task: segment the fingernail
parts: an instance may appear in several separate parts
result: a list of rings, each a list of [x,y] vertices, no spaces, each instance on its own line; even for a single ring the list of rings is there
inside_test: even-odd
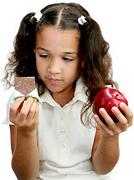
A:
[[[100,108],[99,111],[100,113],[105,111],[104,108]]]
[[[33,98],[32,97],[28,97],[29,100],[32,101],[33,101]]]
[[[123,107],[127,105],[123,102],[121,102],[120,105],[120,107]]]
[[[115,106],[114,105],[111,109],[112,112],[117,111],[119,109]]]

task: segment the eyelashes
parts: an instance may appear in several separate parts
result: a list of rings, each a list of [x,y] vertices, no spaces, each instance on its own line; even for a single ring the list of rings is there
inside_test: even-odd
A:
[[[40,55],[40,57],[46,59],[44,58],[48,58],[48,55]]]
[[[61,59],[64,59],[62,60],[69,62],[74,60],[70,58],[65,58],[67,57]]]
[[[62,59],[67,62],[73,61],[73,58],[63,57]],[[42,58],[45,59],[49,58],[49,55],[45,54],[41,55],[38,55]]]

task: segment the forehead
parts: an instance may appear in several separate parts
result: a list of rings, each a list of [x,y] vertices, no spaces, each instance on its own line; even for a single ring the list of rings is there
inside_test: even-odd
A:
[[[57,46],[64,48],[69,48],[69,47],[74,49],[78,49],[79,45],[80,38],[80,34],[75,30],[64,30],[54,27],[45,27],[37,33],[36,40],[36,46],[49,46],[47,47],[56,46],[58,48]]]

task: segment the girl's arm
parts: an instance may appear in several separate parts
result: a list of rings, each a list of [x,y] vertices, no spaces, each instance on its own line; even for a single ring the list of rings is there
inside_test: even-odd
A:
[[[37,176],[39,167],[39,160],[38,153],[37,140],[36,131],[38,123],[38,117],[39,105],[37,102],[33,102],[33,98],[29,98],[24,104],[23,102],[24,98],[18,98],[11,107],[10,110],[10,121],[14,123],[16,125],[12,125],[10,126],[11,140],[11,146],[13,155],[12,160],[12,167],[17,177],[17,179],[21,180],[25,179],[26,180],[35,180]]]
[[[112,111],[119,121],[119,123],[115,124],[111,118],[109,116],[105,110],[106,109],[100,109],[100,113],[107,123],[109,125],[107,126],[103,123],[102,122],[97,115],[94,116],[99,128],[97,128],[97,130],[94,144],[93,148],[92,157],[92,162],[95,169],[97,173],[102,174],[106,174],[110,172],[114,167],[118,161],[119,157],[119,134],[124,131],[126,131],[128,127],[132,125],[132,116],[133,116],[131,111],[127,105],[121,103],[120,107],[121,107],[124,112],[126,116],[124,117],[120,111],[115,107],[112,108]]]

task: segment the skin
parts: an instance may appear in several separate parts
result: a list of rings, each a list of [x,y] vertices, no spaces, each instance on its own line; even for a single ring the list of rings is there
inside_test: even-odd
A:
[[[37,37],[35,53],[36,57],[36,64],[39,75],[47,87],[50,91],[52,96],[55,100],[57,102],[63,107],[66,104],[73,98],[74,94],[74,82],[78,76],[80,70],[81,64],[78,56],[79,42],[79,38],[80,40],[79,34],[75,31],[68,30],[65,31],[54,28],[47,27],[42,31],[38,33]]]
[[[79,35],[76,31],[70,30],[61,30],[54,27],[46,27],[37,34],[35,52],[37,69],[40,76],[46,86],[50,91],[52,96],[56,102],[60,104],[62,107],[70,101],[74,96],[74,83],[77,78],[79,74],[80,69],[83,65],[78,56],[79,44]],[[24,98],[19,98],[11,105],[10,112],[10,119],[16,126],[10,126],[11,134],[11,144],[13,155],[12,162],[12,166],[15,173],[18,179],[32,180],[36,179],[38,172],[39,166],[39,162],[37,142],[36,130],[38,126],[39,102],[34,102],[32,98],[28,98],[23,105]],[[98,125],[92,152],[92,163],[97,173],[102,174],[106,174],[112,170],[116,164],[118,160],[119,156],[119,134],[127,129],[132,123],[132,117],[133,115],[129,107],[122,103],[120,104],[121,108],[127,116],[125,118],[115,106],[111,109],[119,121],[119,123],[115,124],[104,109],[100,109],[101,114],[109,126],[104,125],[96,114],[94,118]]]

